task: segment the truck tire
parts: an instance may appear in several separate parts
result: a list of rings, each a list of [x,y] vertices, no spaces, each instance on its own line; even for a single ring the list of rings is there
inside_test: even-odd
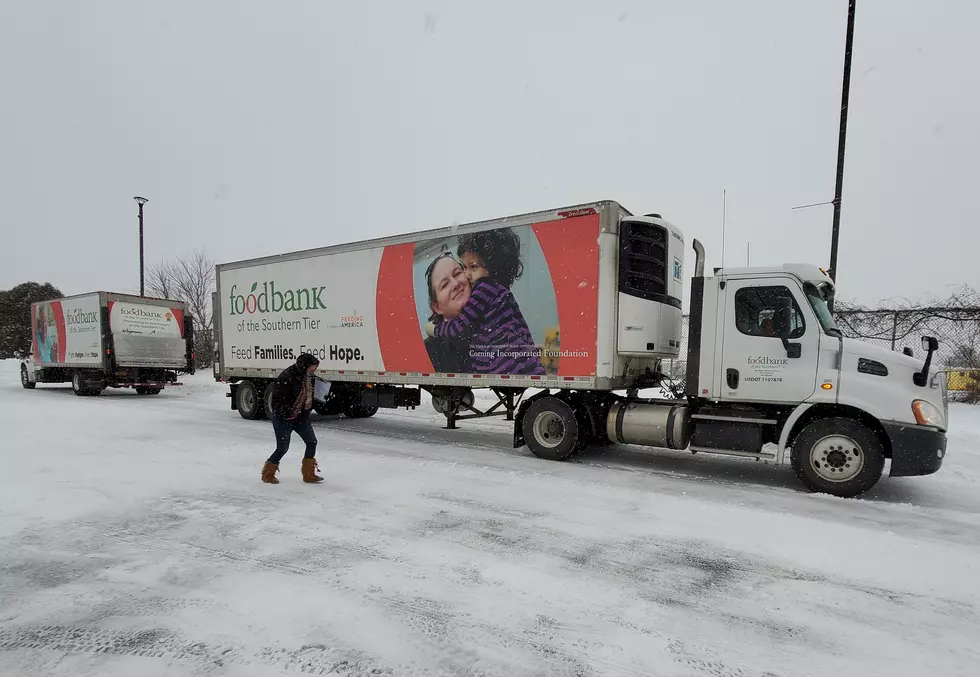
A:
[[[793,468],[800,481],[808,490],[846,498],[855,497],[871,489],[880,479],[884,466],[884,447],[878,435],[866,426],[854,419],[836,417],[816,420],[805,427],[793,443],[791,458]]]
[[[81,370],[75,370],[72,375],[72,388],[76,396],[96,396],[101,394],[103,388],[100,383],[94,386],[87,382],[85,376]]]
[[[345,408],[343,399],[339,397],[331,397],[327,402],[320,402],[314,401],[313,407],[317,414],[323,416],[336,416],[344,413]]]
[[[274,382],[269,382],[266,386],[263,392],[263,407],[266,416],[271,417],[273,409],[272,398],[274,387]]]
[[[365,418],[369,418],[375,415],[379,408],[376,406],[348,405],[343,412],[346,417],[354,419]]]
[[[244,381],[238,385],[236,392],[237,406],[239,414],[247,420],[254,420],[261,419],[264,414],[264,405],[257,386],[253,381]]]
[[[22,387],[26,389],[34,389],[36,386],[36,382],[30,381],[28,371],[26,365],[22,364],[21,367],[21,379]]]
[[[548,460],[565,460],[574,453],[579,446],[580,428],[573,409],[567,402],[552,396],[546,396],[531,403],[523,417],[522,430],[526,445],[535,456]]]
[[[137,386],[134,391],[139,395],[143,396],[148,395],[156,395],[160,393],[162,389],[149,387]]]

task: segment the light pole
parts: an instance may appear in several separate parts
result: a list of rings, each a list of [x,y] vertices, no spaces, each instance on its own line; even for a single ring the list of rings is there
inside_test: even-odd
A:
[[[830,268],[830,278],[836,282],[837,272],[838,246],[844,166],[844,160],[849,94],[856,0],[849,0],[843,75],[837,165],[832,233]]]
[[[838,149],[835,189],[835,198],[831,201],[798,206],[792,209],[800,209],[829,204],[834,206],[832,231],[829,276],[835,283],[837,276],[838,249],[841,209],[847,122],[855,15],[856,11],[856,0],[848,0],[848,11],[845,46],[839,130]],[[832,313],[834,300],[830,299],[829,309]]]
[[[140,261],[140,296],[144,297],[144,245],[143,206],[148,200],[143,197],[136,196],[134,198],[137,202],[139,206],[139,239]]]

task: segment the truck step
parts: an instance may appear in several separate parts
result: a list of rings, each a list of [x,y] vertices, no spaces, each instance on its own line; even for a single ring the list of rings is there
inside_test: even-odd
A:
[[[759,418],[751,415],[734,415],[702,414],[694,414],[692,418],[698,420],[722,421],[740,423],[751,423],[765,425],[774,425],[778,421],[774,419]]]
[[[759,459],[759,458],[774,459],[776,455],[766,452],[753,452],[734,450],[717,449],[706,447],[691,446],[689,450],[693,453],[701,453]]]

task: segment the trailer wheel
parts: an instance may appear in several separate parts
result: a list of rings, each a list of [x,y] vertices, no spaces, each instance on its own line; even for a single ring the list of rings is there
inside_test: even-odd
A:
[[[343,398],[333,395],[329,395],[327,401],[323,402],[314,401],[313,407],[317,414],[323,416],[335,416],[344,413],[344,409]]]
[[[569,404],[553,396],[548,396],[534,401],[529,405],[522,422],[522,430],[527,446],[534,455],[540,458],[559,461],[567,459],[578,447],[580,432],[580,428],[573,409]]]
[[[274,388],[274,382],[270,382],[263,391],[263,404],[264,410],[267,416],[271,416],[271,412],[273,411],[272,399]]]
[[[257,387],[255,383],[251,381],[242,381],[236,390],[237,407],[240,415],[247,420],[256,420],[262,418],[264,411],[263,403]]]
[[[795,440],[791,453],[792,466],[798,478],[808,490],[851,499],[871,489],[880,479],[884,465],[884,449],[881,441],[874,431],[853,419],[834,417],[815,421],[807,426]]]
[[[30,381],[28,371],[26,365],[22,364],[21,367],[21,381],[23,388],[28,389],[33,389],[37,386],[35,382]]]
[[[344,415],[349,418],[355,419],[372,417],[376,414],[379,408],[376,406],[350,405],[344,409]]]

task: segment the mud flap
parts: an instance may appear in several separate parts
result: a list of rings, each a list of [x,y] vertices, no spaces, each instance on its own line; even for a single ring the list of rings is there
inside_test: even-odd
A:
[[[604,429],[599,428],[603,419],[602,405],[598,402],[590,402],[583,398],[573,398],[572,405],[582,433],[579,438],[577,448],[578,452],[591,444],[602,446],[605,439]],[[608,412],[608,406],[605,411]]]

